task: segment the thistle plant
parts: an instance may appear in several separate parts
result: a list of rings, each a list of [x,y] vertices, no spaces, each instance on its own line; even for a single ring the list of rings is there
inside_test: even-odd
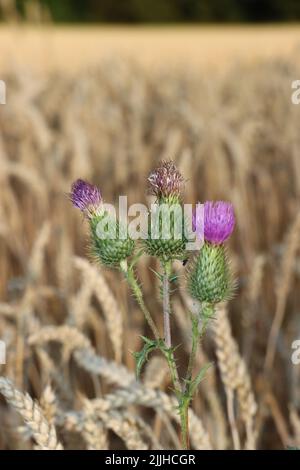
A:
[[[235,219],[232,204],[223,201],[215,202],[209,201],[204,204],[204,220],[198,220],[198,210],[193,215],[193,231],[200,240],[204,231],[204,242],[194,258],[189,264],[187,275],[187,289],[194,301],[195,310],[189,313],[191,320],[191,350],[184,377],[180,377],[175,358],[175,350],[180,348],[172,343],[171,328],[172,310],[170,297],[173,290],[172,286],[177,279],[172,270],[173,261],[187,259],[187,243],[189,239],[186,228],[186,220],[182,215],[182,198],[184,179],[172,161],[164,162],[148,176],[149,192],[156,197],[156,206],[151,208],[149,220],[150,226],[146,239],[136,242],[127,234],[127,227],[122,227],[118,220],[112,219],[103,202],[100,190],[95,186],[78,179],[72,186],[70,198],[74,206],[80,209],[89,223],[91,244],[91,250],[95,258],[103,264],[120,270],[127,281],[152,331],[153,338],[142,336],[144,345],[141,351],[134,353],[136,361],[136,372],[138,377],[151,351],[159,350],[167,361],[174,392],[178,402],[178,412],[180,417],[182,445],[184,449],[189,449],[189,435],[188,410],[194,395],[210,364],[205,365],[194,375],[194,371],[198,345],[214,315],[216,304],[232,297],[235,285],[225,244],[234,229]],[[141,286],[134,268],[142,255],[154,256],[160,261],[161,271],[155,273],[161,284],[164,329],[162,335],[145,303]],[[99,222],[103,228],[104,221],[113,229],[114,237],[99,237]],[[164,224],[166,213],[169,217],[168,232],[166,235]]]

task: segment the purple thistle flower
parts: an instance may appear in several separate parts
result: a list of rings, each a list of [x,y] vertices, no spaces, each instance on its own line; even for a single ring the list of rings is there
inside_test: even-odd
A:
[[[80,179],[78,179],[72,184],[70,196],[71,201],[74,206],[78,208],[88,217],[90,217],[97,212],[102,203],[102,199],[100,191],[96,186],[89,183]]]
[[[184,179],[180,172],[172,161],[163,161],[160,166],[150,173],[148,178],[149,186],[149,190],[150,194],[155,195],[158,199],[171,197],[173,196],[179,198],[183,187]]]
[[[219,245],[225,242],[229,238],[233,231],[235,223],[235,218],[233,206],[230,202],[220,201],[206,201],[204,204],[204,236],[205,240],[215,245]]]

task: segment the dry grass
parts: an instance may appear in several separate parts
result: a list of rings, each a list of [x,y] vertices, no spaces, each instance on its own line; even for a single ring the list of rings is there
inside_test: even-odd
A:
[[[77,74],[75,78],[64,73],[59,65],[52,74],[23,73],[7,67],[5,75],[9,91],[8,105],[0,107],[0,338],[7,343],[7,364],[0,367],[0,394],[0,448],[130,448],[179,448],[178,419],[168,377],[159,358],[153,356],[139,383],[134,378],[134,361],[130,352],[140,347],[139,334],[148,333],[142,316],[119,274],[88,263],[85,223],[66,198],[71,182],[78,176],[99,184],[107,202],[116,201],[118,194],[127,194],[130,202],[146,202],[145,181],[147,174],[160,159],[173,157],[187,179],[185,199],[189,202],[212,198],[230,199],[234,204],[238,223],[230,248],[239,280],[237,296],[225,309],[219,312],[201,348],[200,362],[215,361],[194,401],[190,419],[192,448],[279,448],[299,444],[300,367],[291,363],[291,342],[300,337],[299,240],[300,160],[299,108],[290,104],[291,81],[299,77],[299,71],[286,54],[285,60],[265,60],[261,63],[227,67],[220,76],[195,67],[187,73],[183,63],[171,72],[161,66],[151,69],[129,61],[113,59]],[[177,352],[179,363],[189,350],[188,317],[189,300],[181,288],[174,293],[173,339],[182,345]],[[148,303],[161,329],[162,310],[154,277],[148,267],[155,268],[153,260],[149,259],[138,267]],[[202,47],[216,49],[208,30],[201,33],[191,29],[186,45],[193,42],[197,34],[207,35]],[[75,61],[97,32],[91,29],[82,35],[82,48],[73,55]],[[33,44],[24,37],[25,49],[34,54]],[[175,36],[179,42],[181,33],[170,32],[165,44]],[[53,55],[59,63],[63,59],[55,45]],[[60,43],[60,33],[53,31],[53,41]],[[178,273],[182,279],[186,268],[178,266]],[[292,28],[286,37],[300,34]],[[75,33],[65,31],[66,42]],[[162,47],[162,60],[170,48]],[[10,47],[8,38],[0,47]],[[41,32],[28,33],[32,38]]]

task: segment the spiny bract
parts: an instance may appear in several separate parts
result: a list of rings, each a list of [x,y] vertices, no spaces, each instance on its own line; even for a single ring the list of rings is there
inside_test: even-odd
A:
[[[176,215],[172,211],[172,205],[167,205],[171,211],[165,217],[170,217],[169,222],[169,230],[166,232],[162,219],[164,214],[160,212],[157,227],[157,233],[151,233],[152,220],[149,220],[149,228],[148,239],[144,240],[144,244],[145,250],[149,255],[158,257],[162,261],[167,261],[177,259],[182,259],[186,257],[186,245],[187,239],[185,235],[185,228],[184,230],[185,221],[180,218],[175,222]],[[169,237],[165,236],[169,234]]]
[[[135,245],[134,240],[127,236],[125,239],[120,238],[121,231],[118,221],[116,224],[116,231],[115,238],[100,238],[97,234],[97,225],[101,217],[95,217],[90,220],[91,234],[91,246],[92,254],[104,264],[108,266],[118,266],[122,260],[126,259],[133,254],[134,249]]]
[[[201,302],[205,302],[213,304],[230,299],[233,293],[235,284],[232,278],[232,275],[226,252],[224,245],[215,245],[205,242],[198,254],[197,258],[193,261],[193,265],[190,269],[190,276],[188,282],[188,286],[191,296]]]

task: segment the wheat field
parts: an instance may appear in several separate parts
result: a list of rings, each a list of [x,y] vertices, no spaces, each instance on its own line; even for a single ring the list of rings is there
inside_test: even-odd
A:
[[[160,26],[138,26],[134,27],[124,26],[54,26],[36,23],[35,25],[19,24],[2,25],[0,29],[0,69],[2,73],[7,69],[16,68],[21,72],[28,69],[40,74],[57,71],[73,75],[80,72],[84,68],[92,67],[101,60],[122,59],[136,63],[151,73],[154,68],[163,66],[169,69],[186,67],[193,70],[202,68],[209,69],[211,73],[221,72],[234,64],[242,63],[252,64],[260,60],[273,60],[285,58],[290,61],[295,61],[299,55],[300,43],[300,29],[297,25],[241,26],[237,25],[227,26],[215,26],[211,25],[166,27]]]
[[[235,298],[220,308],[202,344],[199,365],[209,360],[214,363],[200,385],[190,413],[191,449],[285,449],[300,446],[300,365],[291,363],[292,341],[300,339],[300,107],[291,104],[291,82],[300,78],[297,28],[261,31],[254,45],[255,30],[239,45],[235,33],[222,44],[222,31],[207,30],[202,49],[209,59],[199,58],[199,49],[184,61],[184,46],[178,52],[174,38],[181,44],[193,44],[194,29],[180,43],[180,33],[171,32],[154,67],[158,46],[140,55],[134,50],[129,57],[102,43],[102,52],[97,55],[94,49],[86,58],[85,52],[93,41],[84,42],[94,31],[76,34],[75,44],[68,35],[66,49],[52,31],[56,46],[49,38],[37,44],[34,36],[42,33],[35,30],[24,36],[24,49],[14,50],[12,38],[22,34],[21,30],[1,30],[1,78],[7,83],[7,104],[0,107],[0,339],[6,343],[6,364],[0,365],[0,449],[180,449],[178,416],[166,366],[159,355],[151,356],[139,381],[135,380],[133,352],[141,347],[140,335],[150,334],[135,301],[118,271],[105,269],[89,260],[86,222],[72,207],[67,197],[71,184],[78,177],[99,185],[106,201],[116,203],[118,195],[128,195],[129,201],[147,203],[146,176],[160,160],[173,158],[186,179],[185,199],[188,203],[214,198],[234,203],[237,225],[229,247],[239,284]],[[180,346],[177,353],[180,368],[190,348],[188,312],[190,300],[179,286],[172,295],[172,336]],[[150,257],[139,264],[138,271],[147,302],[162,329],[162,311],[158,283],[150,268],[156,269],[155,261]],[[174,265],[181,281],[186,269],[181,263]],[[124,36],[125,50],[135,33]],[[234,439],[229,432],[234,423]],[[173,55],[167,60],[172,43]],[[210,61],[217,65],[213,73]]]

